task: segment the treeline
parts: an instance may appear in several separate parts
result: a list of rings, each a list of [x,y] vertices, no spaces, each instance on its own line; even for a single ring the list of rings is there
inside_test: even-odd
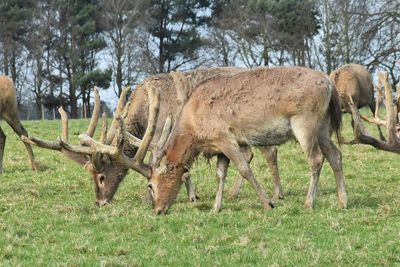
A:
[[[0,5],[0,72],[11,77],[16,84],[19,104],[24,114],[22,118],[38,118],[42,113],[52,117],[56,106],[64,106],[73,118],[81,117],[85,110],[89,110],[93,86],[113,90],[118,97],[124,85],[133,85],[148,75],[179,69],[183,70],[204,66],[243,66],[247,67],[285,65],[301,65],[322,70],[327,73],[346,63],[360,63],[372,71],[378,68],[388,70],[393,86],[399,83],[399,68],[396,62],[400,60],[400,1],[387,0],[164,0],[1,0]]]

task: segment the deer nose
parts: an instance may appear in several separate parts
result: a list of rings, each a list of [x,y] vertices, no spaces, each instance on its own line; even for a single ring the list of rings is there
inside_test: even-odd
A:
[[[155,208],[154,211],[156,215],[165,215],[166,213],[165,209],[161,208]]]
[[[107,204],[108,204],[112,203],[107,199],[103,199],[101,200],[96,200],[95,202],[97,206],[103,206]]]

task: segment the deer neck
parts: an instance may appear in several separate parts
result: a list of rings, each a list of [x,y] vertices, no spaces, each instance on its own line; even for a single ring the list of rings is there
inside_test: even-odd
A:
[[[175,137],[173,141],[169,146],[166,152],[166,156],[168,163],[177,167],[189,168],[193,162],[195,158],[199,153],[197,146],[196,147],[197,142],[196,138],[192,135],[188,133],[178,133]]]

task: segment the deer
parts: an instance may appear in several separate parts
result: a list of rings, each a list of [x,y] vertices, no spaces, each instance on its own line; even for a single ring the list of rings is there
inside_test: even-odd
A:
[[[368,106],[374,115],[376,111],[376,102],[374,96],[374,88],[371,75],[367,69],[361,65],[357,64],[346,64],[331,73],[330,76],[331,80],[333,81],[340,96],[340,105],[343,112],[348,113],[352,113],[348,104],[351,98],[355,106],[359,109],[363,107]],[[379,125],[377,125],[381,141],[382,140],[386,140],[384,136]],[[353,130],[354,128],[354,122],[352,121]]]
[[[19,136],[23,135],[28,136],[27,132],[20,122],[17,104],[16,92],[15,87],[13,81],[9,77],[5,76],[0,76],[0,118],[4,119],[8,123],[15,133]],[[6,136],[4,132],[0,126],[0,176],[3,172],[3,159],[6,140]],[[33,151],[30,145],[26,143],[24,144],[29,156],[32,170],[36,170],[37,168]]]
[[[129,102],[125,104],[125,99],[128,93],[128,89],[124,89],[119,100],[116,111],[116,116],[122,116],[131,140],[135,140],[133,136],[142,138],[148,125],[149,109],[150,102],[149,98],[148,87],[156,88],[160,95],[159,100],[160,103],[154,137],[155,141],[161,136],[162,130],[169,114],[173,114],[176,110],[176,96],[175,85],[172,78],[169,74],[162,74],[150,77],[140,84],[131,95]],[[35,137],[22,137],[27,142],[41,147],[60,151],[70,159],[83,165],[92,174],[93,178],[96,196],[96,204],[100,206],[110,203],[114,196],[120,184],[123,180],[129,170],[129,166],[124,166],[120,160],[115,160],[101,152],[85,154],[87,150],[68,144],[68,128],[67,123],[68,119],[63,110],[60,110],[63,129],[62,138],[57,142],[45,141]],[[277,152],[275,147],[258,147],[266,158],[271,170],[277,197],[283,198],[283,192],[280,180],[277,164]],[[210,68],[208,69],[199,69],[185,73],[196,83],[209,77],[230,73],[236,73],[244,70],[239,68]],[[99,98],[97,90],[96,91],[94,110],[86,135],[92,138],[99,119]],[[115,120],[113,120],[111,127],[104,130],[109,132],[103,133],[103,137],[100,138],[100,142],[107,145],[111,144],[115,136]],[[189,177],[185,180],[190,202],[194,202],[198,198],[195,193],[194,188]],[[128,147],[124,148],[124,153],[133,158],[138,150],[134,145],[139,143],[136,139],[136,143]],[[217,211],[221,209],[221,203],[218,197],[213,209]],[[251,149],[247,148],[246,153],[249,162],[251,161],[252,155]],[[140,173],[149,178],[148,173]],[[224,190],[220,188],[219,191]]]
[[[339,98],[334,85],[326,75],[321,72],[301,67],[277,67],[249,70],[230,75],[216,76],[203,81],[196,86],[183,74],[171,72],[178,91],[178,111],[170,123],[166,123],[162,135],[159,139],[151,165],[144,163],[140,158],[126,159],[131,168],[150,175],[148,189],[152,196],[154,213],[158,215],[166,214],[174,201],[183,182],[187,179],[191,165],[200,153],[217,156],[217,163],[220,168],[219,185],[223,187],[230,160],[235,164],[241,176],[251,183],[265,210],[271,210],[274,206],[263,188],[256,179],[241,148],[251,146],[266,146],[279,145],[294,137],[298,140],[307,157],[311,172],[310,183],[305,205],[309,208],[314,208],[318,181],[325,156],[335,174],[339,207],[347,208],[347,195],[342,167],[342,155],[331,139],[331,131],[335,131],[339,137],[342,115],[339,104]],[[118,130],[115,144],[110,146],[99,143],[87,136],[81,136],[81,141],[94,150],[103,152],[114,158],[125,157],[123,150],[126,143],[130,143],[126,135],[124,120],[117,116]],[[145,137],[152,138],[156,123],[150,115],[145,135],[138,150],[150,149]],[[155,100],[151,108],[155,113],[159,104]]]

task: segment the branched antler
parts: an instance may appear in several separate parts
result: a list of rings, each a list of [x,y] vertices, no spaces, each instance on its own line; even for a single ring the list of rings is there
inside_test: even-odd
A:
[[[176,103],[177,107],[175,112],[172,116],[168,117],[164,125],[163,132],[158,142],[157,146],[157,150],[153,159],[154,163],[161,159],[165,153],[167,145],[172,137],[178,122],[182,113],[183,108],[192,92],[194,87],[192,82],[189,77],[186,77],[183,73],[171,71],[170,74],[174,82],[177,95]]]
[[[159,108],[159,92],[153,87],[147,88],[149,100],[149,117],[148,126],[142,140],[132,135],[126,131],[123,116],[127,113],[127,108],[125,108],[125,113],[123,106],[125,96],[121,95],[119,103],[119,107],[114,114],[113,123],[111,127],[113,132],[107,134],[107,138],[105,143],[96,141],[91,137],[86,134],[82,134],[79,136],[81,143],[87,145],[98,154],[109,156],[118,161],[127,167],[135,170],[149,178],[151,175],[151,167],[143,162],[148,150],[153,147],[152,146],[151,142],[155,132]],[[126,141],[131,145],[138,147],[138,150],[134,158],[131,158],[124,153],[125,145]],[[107,143],[111,138],[115,141],[111,144]],[[105,136],[103,129],[103,136]],[[103,123],[103,128],[105,127]]]
[[[351,110],[352,115],[354,122],[354,129],[355,139],[348,143],[353,144],[367,144],[375,147],[382,150],[391,152],[396,153],[400,153],[399,127],[398,120],[398,106],[399,92],[397,92],[396,103],[394,103],[391,86],[389,82],[388,73],[379,73],[379,88],[383,85],[385,94],[386,116],[386,120],[379,119],[379,112],[375,112],[375,119],[363,119],[369,122],[386,126],[388,134],[388,141],[382,141],[375,138],[369,135],[362,123],[361,118],[362,118],[354,104],[352,100],[348,103]],[[378,89],[378,98],[382,96],[382,95]]]
[[[126,99],[127,94],[130,92],[130,86],[128,86],[123,88],[119,99],[115,113],[121,116],[127,113],[130,103],[127,105],[125,105]],[[111,144],[115,136],[115,130],[117,123],[115,118],[117,117],[115,115],[114,118],[112,122],[109,130],[107,135],[106,144]]]
[[[36,137],[30,136],[32,137],[21,136],[21,138],[24,142],[41,147],[42,148],[59,151],[67,157],[79,163],[84,164],[88,161],[89,157],[94,163],[94,158],[90,156],[95,155],[96,151],[91,147],[85,146],[85,144],[73,145],[68,143],[68,115],[61,106],[58,111],[59,111],[61,118],[61,122],[62,126],[61,137],[56,141],[47,141]],[[97,88],[95,88],[95,96],[94,107],[92,117],[87,129],[85,135],[91,138],[94,134],[97,125],[100,109],[100,99],[99,92]],[[103,119],[104,122],[104,116]]]

